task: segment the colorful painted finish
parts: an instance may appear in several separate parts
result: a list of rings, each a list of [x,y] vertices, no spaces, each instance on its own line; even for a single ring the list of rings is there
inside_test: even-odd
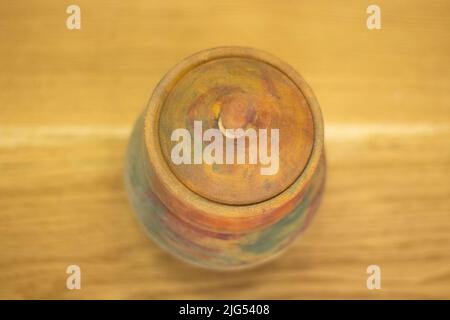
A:
[[[160,82],[154,92],[146,110],[136,123],[128,147],[125,170],[125,181],[130,200],[139,219],[155,241],[174,255],[200,266],[216,269],[233,269],[249,267],[265,261],[277,255],[307,227],[318,206],[324,185],[326,169],[323,147],[323,125],[319,106],[311,90],[302,78],[290,67],[275,57],[253,49],[233,47],[226,47],[207,50],[191,56],[173,68]],[[222,120],[228,127],[280,128],[280,172],[270,177],[257,175],[252,166],[244,165],[245,171],[236,165],[221,164],[219,169],[207,164],[175,166],[170,160],[170,148],[173,144],[169,134],[182,125],[192,132],[192,121],[202,120],[210,128],[217,128]]]

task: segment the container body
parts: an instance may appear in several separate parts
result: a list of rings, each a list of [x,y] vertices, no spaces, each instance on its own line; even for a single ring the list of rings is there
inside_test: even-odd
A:
[[[127,149],[125,165],[125,184],[129,199],[137,217],[152,239],[165,250],[181,259],[199,266],[214,269],[237,269],[255,266],[277,256],[289,244],[306,229],[318,208],[324,187],[326,174],[326,167],[325,156],[322,157],[315,173],[310,183],[304,190],[304,194],[300,196],[291,212],[278,221],[252,232],[239,234],[212,232],[202,229],[198,226],[187,224],[168,209],[156,195],[150,178],[153,174],[149,169],[144,140],[144,128],[143,115],[135,124]]]

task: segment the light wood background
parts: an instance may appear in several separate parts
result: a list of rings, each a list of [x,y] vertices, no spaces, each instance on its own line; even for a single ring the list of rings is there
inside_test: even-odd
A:
[[[373,1],[196,1],[99,1],[77,0],[82,16],[82,30],[70,31],[65,27],[67,1],[30,1],[2,0],[0,6],[0,298],[65,299],[112,298],[450,298],[450,2],[446,0],[420,1],[375,1],[382,9],[382,30],[369,31],[366,27],[366,9]],[[200,270],[173,259],[148,239],[133,215],[124,190],[122,175],[125,146],[134,121],[143,109],[156,83],[170,67],[186,56],[201,49],[224,45],[244,45],[269,51],[294,66],[308,81],[316,93],[324,114],[329,172],[325,196],[317,218],[305,234],[280,258],[255,270],[227,273]],[[66,290],[66,266],[78,264],[82,272],[82,290]],[[373,264],[379,265],[382,273],[382,290],[366,289],[366,267]]]

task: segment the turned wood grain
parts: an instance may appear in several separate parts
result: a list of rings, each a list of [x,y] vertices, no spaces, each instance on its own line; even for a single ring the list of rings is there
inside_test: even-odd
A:
[[[293,1],[76,1],[82,11],[82,31],[70,31],[65,28],[66,3],[46,0],[22,2],[3,0],[0,8],[0,298],[77,298],[160,298],[450,298],[450,19],[449,1],[378,1],[382,11],[382,30],[368,31],[365,24],[367,2]],[[325,121],[328,174],[324,200],[315,220],[308,230],[284,255],[267,265],[243,272],[221,273],[196,269],[174,259],[151,242],[134,217],[124,191],[122,172],[126,143],[134,121],[145,105],[153,88],[166,71],[181,59],[198,50],[221,45],[243,45],[265,50],[288,62],[304,76],[314,90],[321,105]],[[82,290],[72,291],[65,289],[66,266],[77,263],[82,269]],[[371,291],[366,288],[366,267],[372,264],[380,265],[382,273],[382,290]]]

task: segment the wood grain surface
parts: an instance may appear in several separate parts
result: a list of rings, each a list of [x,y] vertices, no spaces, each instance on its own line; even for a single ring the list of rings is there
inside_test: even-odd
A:
[[[173,298],[450,298],[450,2],[445,0],[425,1],[377,1],[382,13],[382,29],[369,31],[366,26],[368,1],[129,1],[96,1],[78,0],[82,17],[82,30],[68,30],[65,25],[67,1],[34,1],[1,0],[0,12],[0,298],[63,299],[112,298],[160,299]],[[124,190],[122,169],[126,143],[134,121],[143,109],[156,83],[170,67],[189,54],[203,49],[223,45],[243,45],[265,50],[287,61],[304,76],[316,93],[324,114],[328,163],[328,176],[324,199],[316,219],[304,235],[283,255],[268,265],[242,272],[221,273],[197,269],[172,258],[149,240],[133,215]],[[82,274],[81,290],[66,290],[66,267],[72,264],[80,265]],[[367,290],[366,267],[373,264],[381,267],[381,290]]]

